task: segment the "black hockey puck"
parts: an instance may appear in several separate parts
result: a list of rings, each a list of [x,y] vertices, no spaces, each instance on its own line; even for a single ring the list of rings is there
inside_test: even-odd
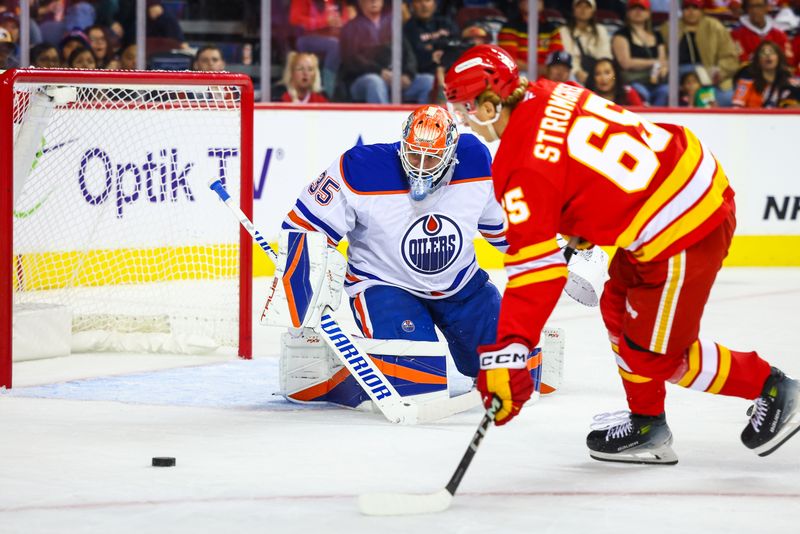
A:
[[[173,457],[152,457],[152,466],[161,467],[170,467],[176,465],[176,459]]]

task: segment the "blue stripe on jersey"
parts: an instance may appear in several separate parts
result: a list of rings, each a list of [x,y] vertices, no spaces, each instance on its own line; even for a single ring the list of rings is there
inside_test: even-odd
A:
[[[479,231],[499,231],[504,229],[504,225],[505,224],[501,223],[497,225],[485,224],[478,224],[478,227]]]
[[[333,240],[338,243],[342,238],[342,236],[313,214],[303,203],[299,198],[295,205],[310,223],[321,229]]]
[[[443,291],[445,292],[452,291],[458,286],[465,275],[469,269],[471,269],[474,264],[475,266],[475,259],[467,266],[458,273],[450,287]]]
[[[347,268],[354,274],[358,276],[370,279],[383,281],[378,277],[376,276],[361,270],[355,267],[350,263]]]
[[[487,240],[490,244],[496,247],[501,247],[506,246],[506,247],[510,244],[504,239],[501,241],[494,241],[490,239],[491,240]]]

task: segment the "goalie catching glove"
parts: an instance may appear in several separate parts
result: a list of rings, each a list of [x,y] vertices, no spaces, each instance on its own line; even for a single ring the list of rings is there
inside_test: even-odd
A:
[[[491,405],[493,397],[497,396],[502,402],[502,406],[495,415],[495,424],[499,426],[505,424],[516,416],[520,411],[524,403],[530,398],[534,388],[532,377],[527,365],[528,356],[530,351],[520,343],[511,343],[506,345],[499,344],[481,347],[480,362],[480,370],[478,376],[477,386],[487,410]]]

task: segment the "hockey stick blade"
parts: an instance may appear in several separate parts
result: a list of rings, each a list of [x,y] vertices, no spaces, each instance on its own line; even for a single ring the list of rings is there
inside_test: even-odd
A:
[[[417,423],[432,423],[459,413],[467,411],[480,405],[482,400],[476,389],[472,391],[453,397],[432,400],[418,403]]]
[[[358,505],[360,512],[365,515],[376,516],[407,515],[412,515],[442,512],[450,507],[453,497],[446,489],[442,489],[437,492],[429,494],[376,493],[359,496]]]
[[[486,411],[464,454],[445,488],[434,493],[426,494],[380,493],[359,495],[358,506],[361,513],[365,515],[375,516],[412,515],[434,513],[448,509],[459,486],[480,444],[502,403],[499,397],[495,396],[490,407]]]

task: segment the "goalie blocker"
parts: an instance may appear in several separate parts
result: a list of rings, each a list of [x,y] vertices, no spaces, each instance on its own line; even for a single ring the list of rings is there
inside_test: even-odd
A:
[[[283,231],[280,236],[277,275],[273,281],[261,319],[263,325],[290,327],[281,337],[280,393],[293,402],[328,402],[346,407],[375,411],[371,398],[320,335],[320,318],[325,308],[337,309],[340,303],[346,261],[339,252],[328,246],[322,234],[310,232]],[[399,395],[422,403],[448,397],[447,344],[443,342],[415,341],[403,339],[383,340],[353,336],[353,341],[372,361]],[[529,357],[529,368],[538,394],[541,385],[542,393],[550,393],[559,387],[563,368],[564,334],[560,329],[546,328],[543,334],[544,355],[538,347]]]

